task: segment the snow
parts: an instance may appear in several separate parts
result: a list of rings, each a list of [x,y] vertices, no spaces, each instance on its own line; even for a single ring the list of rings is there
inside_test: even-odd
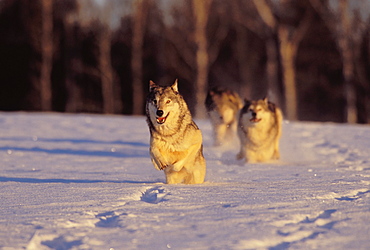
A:
[[[206,183],[199,185],[168,185],[163,183],[165,179],[163,172],[155,170],[149,158],[149,133],[144,117],[45,113],[0,113],[0,152],[1,160],[0,187],[1,198],[0,215],[0,249],[232,249],[370,249],[370,126],[322,123],[284,122],[280,161],[260,164],[244,164],[234,158],[239,149],[236,141],[225,147],[213,147],[211,125],[206,119],[196,121],[202,131],[204,139],[204,152],[207,162]]]

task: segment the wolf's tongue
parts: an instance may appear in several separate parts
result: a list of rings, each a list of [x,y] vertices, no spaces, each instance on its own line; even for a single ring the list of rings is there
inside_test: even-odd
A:
[[[261,121],[261,119],[253,118],[251,118],[250,121],[255,123]]]
[[[158,117],[157,120],[162,123],[163,122],[165,121],[166,117]]]

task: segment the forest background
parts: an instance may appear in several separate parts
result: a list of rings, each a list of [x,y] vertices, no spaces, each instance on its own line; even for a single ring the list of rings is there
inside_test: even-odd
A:
[[[145,110],[145,97],[148,91],[149,79],[168,86],[179,78],[179,88],[194,115],[198,118],[206,117],[204,102],[207,90],[214,86],[226,87],[236,91],[244,98],[253,99],[267,97],[282,107],[286,119],[293,120],[370,123],[370,3],[366,0],[234,0],[109,0],[0,0],[0,111],[47,111],[142,115]]]

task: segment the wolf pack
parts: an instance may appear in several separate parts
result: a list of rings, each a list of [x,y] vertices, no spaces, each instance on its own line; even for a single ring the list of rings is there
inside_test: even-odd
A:
[[[149,93],[146,100],[146,114],[150,135],[150,146],[149,150],[152,163],[156,169],[164,171],[167,184],[200,184],[204,182],[206,171],[206,161],[203,154],[203,146],[202,133],[194,121],[185,100],[178,90],[178,81],[176,80],[171,86],[161,86],[150,80],[149,87]],[[238,93],[227,88],[213,87],[208,92],[205,104],[213,130],[214,146],[220,146],[225,144],[234,136],[240,139],[240,150],[236,155],[236,159],[251,163],[268,162],[280,159],[279,142],[282,132],[282,123],[283,117],[281,109],[266,98],[257,100],[242,100]]]

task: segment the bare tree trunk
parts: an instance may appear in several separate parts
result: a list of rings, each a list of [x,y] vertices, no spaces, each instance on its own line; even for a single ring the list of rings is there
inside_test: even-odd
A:
[[[349,123],[356,123],[357,121],[357,117],[356,96],[356,92],[354,86],[354,69],[352,53],[350,52],[351,48],[347,48],[347,50],[345,49],[346,45],[344,45],[343,50],[343,62],[344,82],[345,80],[344,87],[344,96],[346,100],[346,109],[345,113],[346,121]]]
[[[292,43],[289,39],[289,31],[283,26],[279,28],[278,34],[280,42],[280,52],[282,67],[282,73],[284,85],[285,100],[286,106],[285,104],[286,117],[290,120],[298,120],[297,111],[297,100],[296,79],[295,66],[296,48],[296,44]]]
[[[370,113],[369,106],[370,97],[369,99],[370,83],[367,77],[367,69],[366,60],[360,57],[362,52],[361,47],[357,47],[354,52],[355,56],[355,71],[358,72],[357,75],[359,82],[360,86],[360,90],[358,91],[357,100],[360,104],[360,106],[357,110],[357,122],[367,124],[370,122],[369,117]],[[369,37],[370,39],[369,32],[370,31],[366,31],[363,36],[365,40],[364,43],[370,46]],[[364,50],[369,52],[369,47]]]
[[[296,84],[296,75],[295,60],[298,52],[298,48],[311,23],[313,16],[311,10],[306,10],[305,14],[298,26],[293,31],[289,31],[290,28],[284,25],[279,25],[278,30],[278,35],[280,43],[280,54],[282,62],[283,70],[283,79],[285,90],[286,116],[290,120],[298,120],[298,104]]]
[[[196,63],[197,67],[196,84],[196,93],[195,116],[198,118],[206,118],[206,109],[204,104],[206,96],[208,79],[209,62],[208,47],[206,28],[208,20],[209,11],[212,0],[193,0],[193,11],[195,19],[195,30],[194,37],[197,48],[196,49]]]
[[[354,56],[352,47],[350,43],[351,24],[349,15],[348,10],[348,0],[341,0],[339,4],[340,4],[340,17],[343,34],[339,38],[339,46],[341,51],[343,62],[343,71],[345,83],[344,84],[344,96],[346,100],[346,110],[345,115],[347,123],[356,123],[357,121],[356,93],[354,86]]]
[[[81,96],[81,91],[76,82],[78,73],[82,72],[82,63],[80,59],[81,55],[80,56],[81,51],[81,43],[78,42],[77,35],[73,28],[65,32],[66,40],[66,44],[75,44],[75,50],[68,47],[64,49],[65,56],[63,57],[66,70],[66,81],[65,86],[66,84],[67,98],[65,107],[65,111],[71,113],[78,112],[81,102],[83,102]],[[76,51],[80,52],[80,53],[75,53]],[[65,27],[69,27],[66,25],[65,23]],[[63,21],[66,22],[66,20]]]
[[[279,53],[277,47],[275,43],[275,39],[271,36],[269,36],[266,40],[266,45],[265,43],[266,49],[267,58],[266,67],[267,80],[268,88],[268,95],[269,99],[275,103],[280,107],[282,107],[283,103],[281,99],[281,94],[279,90],[278,77],[278,71],[279,73],[278,64],[278,55]]]
[[[240,10],[241,8],[236,1],[232,1],[234,17],[237,23],[241,23],[243,27],[245,27],[258,35],[261,39],[265,40],[265,48],[267,60],[265,70],[267,85],[267,90],[264,94],[268,96],[270,100],[276,103],[281,107],[283,106],[281,95],[279,88],[278,80],[279,70],[278,66],[279,62],[279,52],[276,43],[274,34],[276,31],[277,21],[274,17],[271,9],[266,9],[266,2],[259,0],[252,1],[248,1],[248,8],[251,8],[251,3],[255,7],[257,15],[259,15],[264,22],[256,22],[245,17],[249,15],[243,14]],[[251,79],[251,74],[247,69],[248,65],[247,65],[245,56],[241,55],[245,49],[246,38],[244,36],[245,31],[244,31],[239,27],[236,29],[238,36],[237,46],[243,46],[238,51],[238,55],[239,65],[243,65],[240,71],[241,71],[242,79]],[[254,98],[253,93],[247,93],[247,98]],[[246,1],[241,1],[240,4],[245,5]],[[248,91],[254,88],[248,85]]]
[[[241,11],[240,4],[238,1],[232,1],[230,2],[232,9],[232,16],[237,24],[236,28],[236,54],[235,56],[238,62],[239,72],[240,77],[239,92],[240,96],[250,100],[252,99],[251,87],[250,74],[248,68],[249,67],[247,57],[247,47],[248,49],[247,40],[247,34],[246,27],[249,20],[247,20]]]
[[[346,101],[346,106],[344,112],[344,116],[347,123],[356,123],[358,118],[357,101],[357,95],[355,85],[355,62],[357,57],[355,51],[360,45],[360,40],[355,38],[361,37],[361,33],[365,31],[365,28],[360,28],[361,24],[360,23],[361,17],[357,12],[353,11],[350,13],[348,0],[342,0],[338,1],[338,10],[333,10],[327,6],[330,4],[327,2],[322,2],[318,0],[310,0],[311,4],[318,12],[326,23],[330,30],[333,30],[335,35],[337,46],[342,58],[344,83],[343,96]],[[359,8],[364,7],[359,0],[360,4]]]
[[[41,111],[48,111],[52,110],[52,98],[51,75],[53,59],[53,1],[47,0],[41,0],[42,10],[42,23],[41,46],[41,61],[40,84]]]
[[[99,65],[101,76],[102,89],[103,103],[103,112],[107,114],[111,114],[115,113],[115,109],[114,105],[115,98],[113,82],[113,72],[111,62],[111,33],[110,28],[104,25],[101,32],[99,40],[99,51],[100,49],[99,58]]]
[[[252,87],[251,85],[252,83],[248,67],[249,67],[248,63],[247,62],[247,33],[244,27],[240,25],[238,25],[237,29],[236,27],[237,37],[236,45],[237,57],[241,81],[240,88],[240,92],[241,96],[242,96],[250,100],[251,100],[253,95],[251,92]]]
[[[266,67],[269,90],[273,93],[275,100],[280,106],[285,108],[286,117],[290,120],[297,120],[297,99],[295,77],[295,45],[291,40],[289,32],[287,28],[278,24],[278,20],[274,15],[271,6],[264,0],[253,0],[255,7],[261,18],[269,29],[270,34],[266,40],[266,45],[267,63]],[[280,55],[282,66],[282,70],[284,89],[285,105],[282,105],[282,101],[279,94],[278,85],[278,53]],[[277,35],[279,42],[279,48],[276,47],[274,38],[274,34]]]
[[[254,3],[259,14],[265,23],[271,30],[271,32],[277,32],[280,47],[279,48],[282,66],[283,81],[285,92],[285,110],[287,119],[292,120],[298,120],[298,106],[296,84],[296,77],[295,60],[298,48],[301,41],[309,26],[312,19],[312,13],[308,9],[298,27],[288,27],[282,24],[279,24],[273,13],[272,7],[264,0],[254,0]]]
[[[148,0],[134,0],[134,17],[133,24],[132,47],[132,52],[131,65],[132,71],[133,103],[133,115],[139,115],[143,114],[144,110],[144,102],[143,79],[143,44],[145,32],[146,23],[148,8]]]

